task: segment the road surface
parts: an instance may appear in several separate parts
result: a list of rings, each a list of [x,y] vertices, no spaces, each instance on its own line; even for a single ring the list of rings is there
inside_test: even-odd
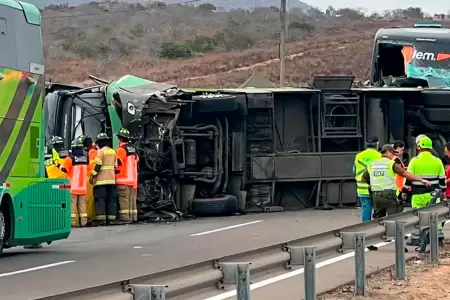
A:
[[[21,248],[5,250],[5,256],[1,258],[0,271],[0,300],[13,300],[36,299],[44,297],[154,273],[198,262],[284,242],[361,222],[360,215],[355,209],[337,209],[330,211],[314,210],[265,214],[254,214],[242,216],[200,219],[167,224],[156,224],[94,228],[75,229],[69,239],[35,250],[25,250]]]

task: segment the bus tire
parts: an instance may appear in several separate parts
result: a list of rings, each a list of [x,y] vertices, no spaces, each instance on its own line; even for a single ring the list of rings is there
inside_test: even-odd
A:
[[[4,246],[4,242],[6,227],[5,218],[3,213],[4,212],[0,211],[0,255],[3,251]]]

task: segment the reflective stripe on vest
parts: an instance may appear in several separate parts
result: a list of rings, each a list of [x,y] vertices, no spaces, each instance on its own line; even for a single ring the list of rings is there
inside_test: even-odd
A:
[[[369,148],[361,152],[356,155],[354,164],[355,168],[355,179],[357,183],[357,191],[358,195],[369,195],[369,188],[368,190],[369,185],[361,180],[364,173],[372,161],[381,157],[381,153],[380,153],[374,149]]]
[[[368,169],[368,171],[370,178],[370,187],[372,191],[396,190],[395,177],[395,173],[393,170],[394,161],[384,157],[383,158],[372,161]]]
[[[104,147],[97,151],[97,156],[95,162],[101,166],[100,170],[96,176],[95,181],[95,185],[115,184],[115,177],[116,157],[116,152],[112,149],[108,147]]]

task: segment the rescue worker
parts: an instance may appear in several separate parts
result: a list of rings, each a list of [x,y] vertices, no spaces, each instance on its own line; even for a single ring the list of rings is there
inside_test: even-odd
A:
[[[403,157],[404,149],[405,145],[403,141],[397,141],[393,143],[394,154],[392,158],[395,163],[400,165],[405,171],[407,168],[403,161]],[[403,186],[405,179],[404,177],[397,173],[396,172],[395,178],[396,176],[395,181],[397,189],[397,196],[401,197],[400,196]]]
[[[45,162],[47,174],[48,178],[67,178],[65,173],[61,171],[60,167],[64,160],[68,155],[68,151],[64,150],[64,141],[61,137],[57,136],[53,136],[50,141],[51,147],[51,158],[49,154],[49,158]]]
[[[360,152],[356,155],[353,168],[357,185],[357,194],[361,204],[362,216],[362,222],[370,221],[372,217],[372,210],[373,206],[369,191],[369,187],[367,183],[361,180],[362,176],[372,161],[381,157],[381,154],[377,150],[379,146],[379,141],[377,136],[369,136],[366,143],[366,149]]]
[[[95,218],[96,214],[95,209],[95,202],[93,192],[93,186],[89,181],[88,183],[88,192],[87,196],[88,218],[91,223]],[[87,151],[89,160],[88,171],[88,176],[90,176],[94,168],[95,164],[95,159],[97,155],[97,151],[95,143],[91,140],[90,144],[87,147]]]
[[[97,135],[96,143],[99,149],[97,151],[97,155],[95,159],[95,164],[89,179],[90,183],[94,185],[93,193],[95,201],[96,215],[93,225],[115,225],[120,223],[116,221],[116,215],[117,209],[115,189],[115,168],[117,167],[116,152],[109,147],[110,141],[106,133],[101,133]]]
[[[372,162],[362,176],[362,180],[370,185],[371,192],[374,206],[374,211],[373,218],[375,219],[398,213],[403,211],[403,204],[398,202],[396,180],[396,175],[400,175],[408,180],[418,182],[425,186],[429,186],[432,184],[429,181],[406,171],[402,166],[395,161],[396,152],[392,144],[387,144],[382,147],[381,150],[382,157],[373,161]]]
[[[449,186],[450,184],[450,165],[449,163],[446,172],[446,185]],[[449,161],[450,159],[450,143],[447,143],[444,151],[446,156]],[[449,199],[450,199],[450,188],[448,189],[446,189],[446,198]]]
[[[76,139],[72,142],[71,149],[71,155],[66,158],[61,166],[61,170],[67,174],[71,184],[71,222],[72,226],[77,227],[77,226],[84,227],[87,225],[87,184],[88,178],[87,176],[88,158],[85,154],[82,141],[80,139]]]
[[[402,198],[406,199],[409,187],[412,197],[411,203],[413,208],[421,208],[429,205],[432,197],[431,193],[436,189],[442,189],[441,198],[444,198],[446,194],[446,184],[444,167],[442,161],[437,157],[432,154],[432,142],[430,138],[426,136],[422,136],[417,143],[417,147],[418,155],[410,160],[407,171],[408,172],[427,179],[432,184],[427,187],[421,182],[413,180],[406,180],[402,191]],[[439,224],[437,229],[442,230],[442,224]],[[415,250],[420,251],[420,246]],[[436,202],[440,202],[440,198],[438,198]]]
[[[134,193],[135,179],[137,175],[137,165],[138,157],[136,148],[129,143],[130,138],[130,134],[128,130],[122,127],[118,132],[117,136],[119,140],[119,147],[117,150],[118,171],[116,177],[117,190],[119,201],[119,220],[128,223],[132,223],[133,221],[137,221],[137,217],[136,198],[134,198]]]

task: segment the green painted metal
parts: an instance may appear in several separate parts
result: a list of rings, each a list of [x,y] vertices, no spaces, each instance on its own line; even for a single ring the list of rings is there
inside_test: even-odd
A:
[[[10,0],[0,0],[0,5],[4,5],[12,8],[22,10],[24,13],[26,19],[29,24],[37,25],[41,26],[41,15],[39,9],[34,5],[30,3],[18,1]]]
[[[44,91],[44,76],[6,68],[0,67],[1,78],[0,83],[0,131],[10,133],[0,137],[0,207],[9,225],[9,231],[4,242],[9,246],[37,244],[67,238],[71,232],[70,213],[70,192],[66,189],[60,189],[61,185],[68,185],[70,181],[63,179],[50,179],[44,178],[44,145],[45,121],[42,116]],[[41,18],[39,10],[33,5],[9,0],[0,0],[0,5],[6,5],[13,8],[22,10],[28,23],[40,25]]]
[[[42,117],[43,87],[44,81],[43,76],[33,75],[10,69],[0,68],[0,72],[5,76],[0,82],[0,100],[2,104],[0,108],[0,126],[12,126],[10,137],[0,137],[0,179],[5,182],[0,182],[0,198],[4,212],[11,222],[11,232],[7,241],[5,241],[8,246],[35,244],[67,238],[71,232],[70,215],[70,195],[68,190],[56,188],[60,185],[69,184],[68,180],[44,178],[44,144],[39,141],[44,141],[44,122]],[[10,109],[22,106],[16,119],[5,119],[6,115],[11,114]],[[18,88],[26,86],[27,90],[22,99],[18,98]],[[28,86],[23,84],[26,76],[33,76]]]
[[[109,118],[110,118],[113,135],[112,140],[113,138],[113,146],[115,149],[118,148],[119,143],[118,139],[116,135],[119,131],[122,126],[121,121],[117,113],[113,104],[114,102],[113,95],[121,89],[127,89],[125,88],[135,87],[151,83],[153,82],[142,78],[130,75],[125,75],[117,80],[112,82],[107,86],[106,91],[106,99],[108,107]]]
[[[41,24],[41,15],[39,9],[34,5],[30,3],[18,1],[21,6],[22,6],[25,16],[26,19],[29,24],[37,25],[40,26]]]

